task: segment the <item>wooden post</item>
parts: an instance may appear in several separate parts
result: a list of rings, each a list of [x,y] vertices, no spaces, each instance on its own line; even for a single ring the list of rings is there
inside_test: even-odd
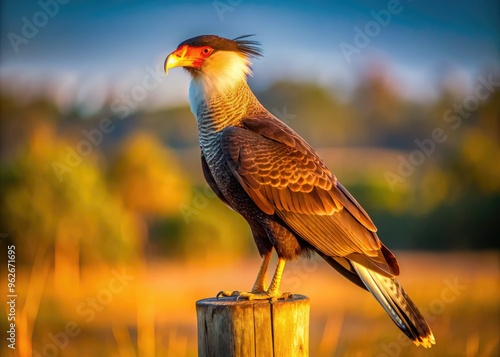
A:
[[[309,297],[295,294],[290,298],[286,300],[252,300],[237,300],[233,298],[210,298],[197,301],[196,305],[198,328],[198,357],[265,357],[269,356],[282,357],[309,357]]]

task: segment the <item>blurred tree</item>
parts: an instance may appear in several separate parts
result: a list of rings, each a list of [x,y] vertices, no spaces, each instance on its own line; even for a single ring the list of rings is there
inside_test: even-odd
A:
[[[112,189],[123,201],[127,208],[144,217],[161,215],[166,216],[178,213],[180,203],[186,201],[189,196],[190,183],[183,173],[173,154],[166,148],[159,143],[155,136],[144,132],[137,132],[125,139],[120,146],[117,153],[111,161],[110,168],[110,180]]]
[[[17,151],[21,150],[25,146],[28,139],[36,128],[38,123],[49,123],[54,127],[56,127],[59,116],[58,110],[54,103],[44,98],[36,98],[30,101],[15,98],[10,95],[2,93],[0,97],[0,157],[4,163],[15,156]]]
[[[366,138],[367,133],[361,123],[355,119],[355,113],[350,106],[337,99],[330,90],[313,83],[277,82],[258,95],[264,106],[280,119],[289,125],[314,146],[333,146],[356,145],[363,142]]]
[[[161,144],[154,135],[143,131],[134,133],[123,140],[114,156],[110,161],[110,187],[112,192],[121,199],[127,209],[144,229],[141,238],[143,242],[143,246],[150,245],[149,239],[160,242],[167,241],[173,239],[177,242],[186,242],[181,240],[177,230],[158,231],[155,227],[163,220],[172,221],[171,217],[180,214],[180,206],[190,198],[190,182],[184,174],[173,153]],[[143,257],[143,250],[137,252],[138,257]]]
[[[80,163],[59,179],[51,164],[66,161],[67,147],[76,144],[56,137],[53,127],[48,123],[39,123],[34,127],[25,149],[2,170],[2,218],[6,231],[12,234],[20,247],[19,258],[27,263],[34,261],[36,254],[47,254],[54,249],[55,253],[55,275],[56,287],[66,288],[67,284],[77,287],[80,261],[105,262],[131,259],[138,244],[136,231],[121,229],[129,224],[130,219],[118,199],[108,192],[101,168],[99,154],[94,150],[93,154],[84,158]]]
[[[188,260],[210,264],[220,260],[226,261],[237,260],[250,251],[250,249],[255,249],[252,236],[247,224],[242,218],[223,204],[212,194],[206,196],[207,202],[206,206],[202,206],[194,211],[192,215],[186,220],[186,216],[183,217],[184,228],[180,237],[182,242],[182,253]]]
[[[181,106],[149,112],[141,113],[140,120],[141,129],[148,132],[155,133],[157,137],[174,149],[180,149],[192,147],[198,147],[198,137],[197,126],[188,104]]]
[[[426,120],[417,114],[423,109],[414,104],[408,103],[399,95],[397,83],[389,77],[390,70],[386,68],[384,63],[377,62],[371,64],[367,70],[362,73],[352,99],[352,106],[356,113],[356,120],[368,134],[364,138],[363,145],[399,148],[407,148],[420,133],[425,133],[424,129]]]

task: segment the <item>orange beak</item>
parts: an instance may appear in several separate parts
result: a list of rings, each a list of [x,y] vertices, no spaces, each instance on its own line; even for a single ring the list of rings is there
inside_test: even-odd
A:
[[[202,59],[197,55],[193,49],[187,45],[183,45],[175,50],[166,58],[164,66],[165,72],[168,75],[168,69],[176,67],[200,67],[202,63]]]

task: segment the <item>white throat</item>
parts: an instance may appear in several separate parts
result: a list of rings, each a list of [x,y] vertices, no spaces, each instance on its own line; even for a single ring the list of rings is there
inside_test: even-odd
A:
[[[251,63],[247,57],[241,54],[229,51],[218,51],[211,56],[205,63],[201,73],[191,80],[189,91],[189,98],[191,110],[197,118],[197,109],[205,102],[209,102],[214,96],[223,95],[234,88],[243,81],[246,81],[247,76],[252,74],[250,67]]]

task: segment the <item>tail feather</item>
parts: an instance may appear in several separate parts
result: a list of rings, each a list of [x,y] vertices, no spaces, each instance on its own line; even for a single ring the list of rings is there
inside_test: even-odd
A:
[[[428,348],[435,344],[435,340],[431,330],[421,313],[396,279],[387,277],[370,270],[352,260],[351,263],[360,278],[367,288],[382,306],[395,323],[417,346],[421,345]]]

